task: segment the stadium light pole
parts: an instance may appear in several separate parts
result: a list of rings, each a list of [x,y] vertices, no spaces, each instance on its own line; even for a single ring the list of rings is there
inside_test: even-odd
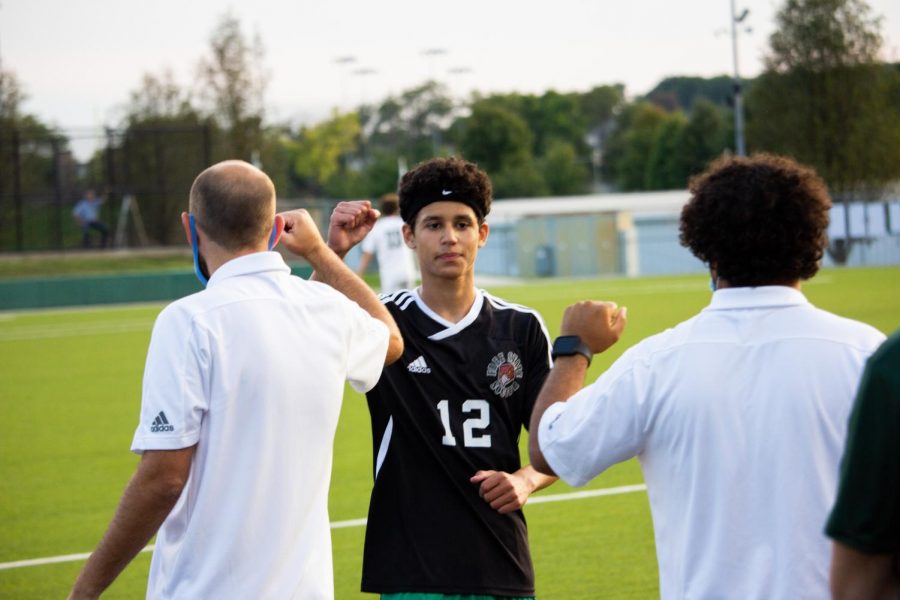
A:
[[[435,57],[443,55],[447,53],[446,49],[440,48],[429,48],[422,51],[422,55],[426,56],[428,65],[428,77],[429,81],[434,80],[433,63]]]
[[[362,106],[366,104],[366,89],[365,78],[375,75],[379,72],[376,69],[367,67],[356,68],[352,73],[353,75],[360,77],[360,105]]]
[[[746,152],[744,132],[744,123],[742,89],[742,83],[739,76],[738,59],[738,25],[744,21],[749,13],[749,9],[744,9],[740,15],[736,15],[736,0],[731,0],[731,22],[734,80],[734,107],[735,129],[735,151],[738,156],[745,156]]]
[[[462,79],[469,74],[472,73],[472,68],[465,66],[459,66],[448,69],[447,73],[457,79],[457,84],[451,90],[451,96],[454,95],[454,91],[458,91],[461,105],[465,103],[466,99],[466,95],[462,88]]]
[[[349,55],[337,57],[334,61],[335,64],[339,65],[341,75],[340,77],[341,109],[346,108],[347,101],[346,84],[347,66],[356,62],[356,57]]]
[[[461,80],[465,75],[472,73],[472,69],[467,66],[457,66],[448,69],[447,73]]]

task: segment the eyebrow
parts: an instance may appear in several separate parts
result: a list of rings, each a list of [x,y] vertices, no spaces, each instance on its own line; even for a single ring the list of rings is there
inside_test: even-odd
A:
[[[431,222],[448,220],[452,221],[465,220],[471,222],[475,222],[476,220],[473,216],[465,214],[455,214],[445,218],[445,217],[437,215],[433,215],[425,216],[422,221],[423,223],[427,222]]]

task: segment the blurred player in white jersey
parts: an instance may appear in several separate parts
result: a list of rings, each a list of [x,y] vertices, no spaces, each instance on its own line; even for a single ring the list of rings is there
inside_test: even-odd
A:
[[[378,220],[372,230],[362,243],[363,254],[356,272],[362,277],[370,264],[373,256],[377,258],[380,280],[380,289],[382,293],[389,293],[403,289],[411,289],[415,286],[416,274],[412,252],[403,241],[402,229],[403,221],[399,214],[399,201],[396,193],[384,194],[380,199],[380,209],[382,216]]]

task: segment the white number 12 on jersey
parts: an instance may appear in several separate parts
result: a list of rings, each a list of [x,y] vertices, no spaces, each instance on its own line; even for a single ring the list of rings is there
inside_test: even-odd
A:
[[[486,400],[478,399],[469,399],[462,404],[462,412],[467,414],[477,411],[478,415],[468,418],[463,422],[464,442],[464,447],[491,447],[491,435],[475,431],[486,429],[490,424],[490,405]],[[456,439],[451,432],[449,400],[441,400],[437,405],[440,414],[444,432],[441,443],[446,446],[457,446]]]

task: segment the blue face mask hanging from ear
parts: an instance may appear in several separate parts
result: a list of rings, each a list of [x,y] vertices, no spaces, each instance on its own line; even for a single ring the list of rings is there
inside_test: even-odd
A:
[[[710,267],[710,276],[709,283],[710,291],[714,293],[717,291],[718,285],[717,286],[718,280],[718,275],[716,274],[714,275]]]
[[[199,253],[198,238],[195,218],[193,214],[189,214],[189,222],[191,233],[192,250],[195,275],[204,287],[208,285],[209,278],[209,274],[205,263],[201,263],[201,258]],[[268,250],[272,251],[276,242],[278,232],[277,228],[273,224],[272,232],[268,241]]]
[[[194,214],[189,214],[189,222],[191,233],[191,241],[194,267],[194,271],[197,278],[205,288],[208,283],[209,276],[205,264],[201,266],[198,244],[198,238]]]
[[[275,225],[273,225],[272,232],[269,239],[268,244],[268,250],[272,250],[275,245],[278,231]]]

